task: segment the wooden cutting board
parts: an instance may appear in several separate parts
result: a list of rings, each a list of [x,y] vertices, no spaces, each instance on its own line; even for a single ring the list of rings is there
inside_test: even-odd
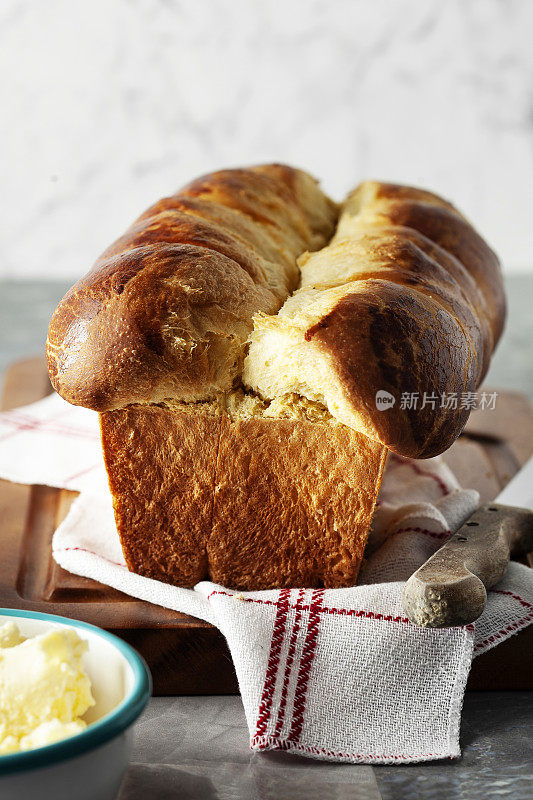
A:
[[[70,574],[56,565],[51,556],[51,538],[54,530],[67,513],[76,493],[43,486],[26,486],[0,481],[0,532],[2,547],[0,563],[0,606],[43,611],[87,621],[111,631],[129,642],[143,654],[153,672],[154,694],[229,694],[238,692],[236,677],[225,639],[217,629],[202,621],[130,597],[93,581]],[[483,501],[492,500],[533,452],[533,411],[526,397],[515,393],[500,391],[495,410],[473,411],[465,433],[444,456],[462,485],[477,488]],[[533,689],[533,625],[474,661],[468,684],[469,689]],[[51,392],[43,359],[33,358],[15,363],[5,375],[0,409],[5,410],[32,402]]]

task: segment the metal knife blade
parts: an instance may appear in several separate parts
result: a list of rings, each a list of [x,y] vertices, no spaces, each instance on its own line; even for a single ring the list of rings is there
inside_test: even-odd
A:
[[[515,506],[519,506],[524,508],[533,509],[533,455],[505,487],[495,499],[494,502],[504,505]]]

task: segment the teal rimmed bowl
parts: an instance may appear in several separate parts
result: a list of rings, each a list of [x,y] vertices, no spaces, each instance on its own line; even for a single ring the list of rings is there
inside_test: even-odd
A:
[[[151,677],[144,660],[132,647],[117,637],[95,626],[79,621],[43,613],[0,608],[0,626],[10,621],[15,622],[24,636],[33,636],[54,628],[73,627],[88,644],[88,651],[84,657],[84,663],[92,683],[95,705],[83,716],[89,725],[84,731],[61,741],[32,750],[0,756],[0,799],[5,800],[32,798],[62,800],[112,800],[116,797],[131,754],[133,726],[148,702],[151,692]]]

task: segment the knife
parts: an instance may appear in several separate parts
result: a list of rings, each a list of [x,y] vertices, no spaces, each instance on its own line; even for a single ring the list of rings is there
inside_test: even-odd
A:
[[[402,597],[403,609],[410,621],[422,627],[452,627],[473,623],[482,613],[486,605],[487,591],[501,580],[507,568],[511,555],[518,556],[533,550],[533,492],[533,456],[503,490],[494,501],[479,508],[446,543],[413,574],[405,584]]]

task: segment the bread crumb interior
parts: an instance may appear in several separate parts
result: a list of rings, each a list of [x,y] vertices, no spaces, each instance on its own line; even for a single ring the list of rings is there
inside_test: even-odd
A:
[[[336,420],[322,404],[308,399],[295,393],[289,393],[277,397],[271,400],[264,400],[240,387],[218,397],[212,401],[189,403],[169,399],[157,405],[176,411],[194,411],[211,415],[227,414],[233,422],[249,420],[253,418],[276,419],[288,419],[311,422],[317,424],[332,425],[337,424]]]

